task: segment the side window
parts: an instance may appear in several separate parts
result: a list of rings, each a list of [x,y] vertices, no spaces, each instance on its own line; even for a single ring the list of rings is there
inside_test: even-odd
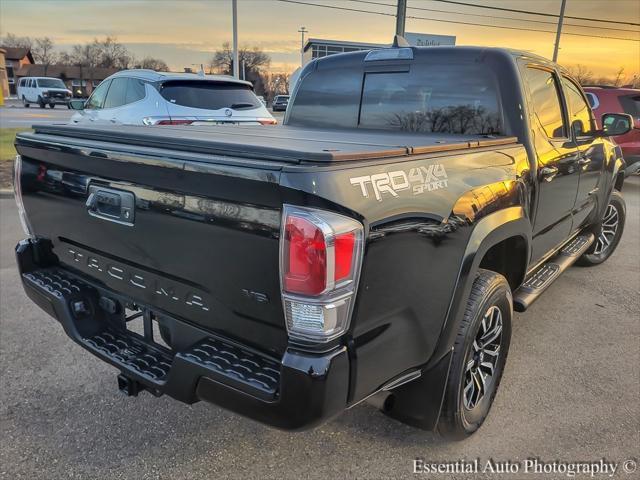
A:
[[[25,85],[25,79],[23,78],[22,77],[19,81],[19,85],[20,87],[24,87]]]
[[[111,81],[104,81],[94,90],[91,96],[85,105],[85,109],[101,109],[105,99]]]
[[[127,87],[129,79],[122,77],[112,79],[111,86],[108,91],[103,107],[104,109],[113,108],[121,106],[125,104],[126,98]]]
[[[564,124],[558,86],[557,82],[553,73],[544,70],[528,67],[526,70],[526,79],[528,83],[531,95],[534,113],[545,132],[548,138],[563,138],[567,137],[567,132]]]
[[[582,136],[589,135],[594,131],[590,107],[584,99],[579,88],[571,81],[563,77],[562,81],[570,114],[570,124],[572,129],[576,136]]]
[[[128,82],[125,99],[125,103],[128,104],[144,99],[146,95],[145,83],[141,80],[130,78]]]

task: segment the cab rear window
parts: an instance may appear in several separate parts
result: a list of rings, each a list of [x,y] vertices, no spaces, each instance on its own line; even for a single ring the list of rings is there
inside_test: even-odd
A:
[[[475,66],[457,65],[444,66],[430,65],[421,65],[409,72],[395,73],[367,73],[365,77],[360,114],[359,126],[369,128],[418,132],[432,132],[454,134],[501,134],[501,118],[496,87],[489,72]]]
[[[395,72],[363,72],[362,68],[319,69],[304,79],[294,100],[288,123],[298,125],[409,131],[414,132],[432,132],[454,134],[501,134],[504,129],[496,79],[487,66],[480,64],[430,64],[412,64],[409,71]]]
[[[172,104],[194,108],[213,110],[228,108],[241,110],[257,108],[262,104],[248,85],[221,82],[201,81],[171,81],[163,83],[160,87],[160,93],[162,97]]]

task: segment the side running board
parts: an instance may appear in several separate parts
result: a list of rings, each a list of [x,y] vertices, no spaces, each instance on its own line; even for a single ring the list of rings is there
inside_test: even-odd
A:
[[[584,252],[591,246],[595,239],[594,234],[578,235],[563,247],[557,254],[530,274],[522,286],[514,292],[514,311],[523,312],[556,280],[563,272],[577,261]]]

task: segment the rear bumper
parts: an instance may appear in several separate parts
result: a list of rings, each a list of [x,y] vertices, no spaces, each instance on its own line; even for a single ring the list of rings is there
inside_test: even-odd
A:
[[[59,321],[70,338],[85,349],[118,368],[128,380],[156,395],[166,394],[186,404],[204,400],[280,429],[297,430],[312,427],[341,412],[347,405],[349,381],[349,362],[346,348],[342,347],[317,355],[288,349],[281,358],[275,358],[234,341],[200,329],[178,319],[168,317],[136,302],[144,317],[144,334],[136,334],[126,328],[124,312],[133,302],[84,275],[58,265],[45,240],[24,240],[16,246],[16,256],[25,292],[40,307]],[[187,337],[189,346],[176,351],[165,348],[154,341],[151,326],[153,321],[163,324],[176,322],[183,341]]]

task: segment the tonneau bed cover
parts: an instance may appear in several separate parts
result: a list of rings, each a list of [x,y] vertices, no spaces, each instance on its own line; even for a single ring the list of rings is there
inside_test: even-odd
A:
[[[478,135],[453,135],[434,133],[410,133],[394,131],[312,129],[289,126],[270,127],[258,126],[207,126],[203,127],[189,126],[82,126],[66,125],[33,125],[35,133],[97,141],[217,155],[230,155],[235,157],[269,159],[293,163],[308,162],[330,162],[397,157],[420,154],[513,144],[517,142],[517,137],[497,137]]]

